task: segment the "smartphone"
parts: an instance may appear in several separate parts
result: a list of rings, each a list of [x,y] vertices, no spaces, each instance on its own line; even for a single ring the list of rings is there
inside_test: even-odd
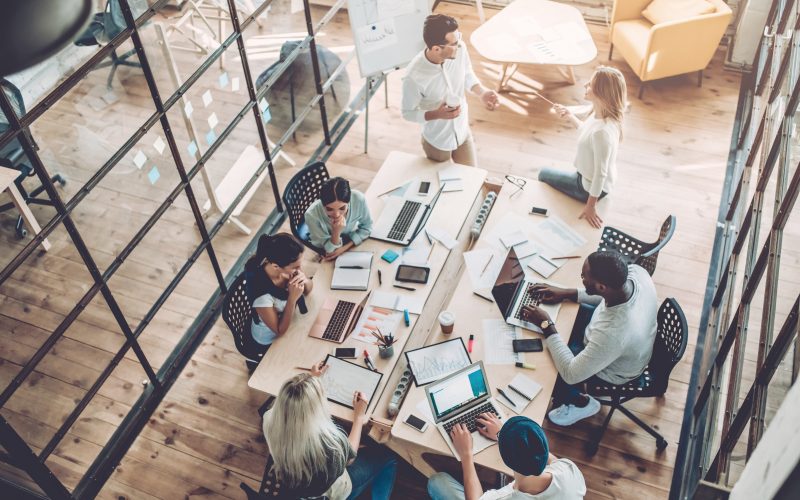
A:
[[[525,352],[541,352],[543,349],[543,347],[541,339],[516,339],[512,341],[512,347],[514,353]]]
[[[423,433],[427,430],[428,424],[426,421],[410,413],[407,418],[403,422],[408,425],[412,427],[418,431]]]
[[[426,181],[421,181],[420,184],[418,193],[421,194],[428,194],[430,189],[431,183]]]
[[[430,268],[424,267],[414,266],[402,264],[398,266],[397,272],[395,277],[396,281],[418,283],[423,284],[427,283],[430,272]]]
[[[530,212],[531,214],[540,215],[547,215],[547,210],[546,208],[534,207],[536,206],[532,207]]]
[[[336,348],[334,356],[341,359],[356,359],[356,348]]]

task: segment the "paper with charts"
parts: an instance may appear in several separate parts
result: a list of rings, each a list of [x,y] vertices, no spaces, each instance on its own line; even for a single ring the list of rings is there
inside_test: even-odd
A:
[[[350,362],[329,355],[324,362],[328,367],[321,379],[328,400],[352,409],[353,396],[356,391],[362,392],[370,403],[383,375],[379,372],[373,371]]]
[[[401,321],[403,317],[403,313],[398,311],[368,305],[359,320],[350,338],[373,345],[377,340],[371,332],[374,331],[386,336],[390,335],[397,338],[396,334]]]
[[[471,364],[470,359],[462,339],[458,338],[406,352],[408,364],[414,376],[417,387],[440,379],[462,368]]]

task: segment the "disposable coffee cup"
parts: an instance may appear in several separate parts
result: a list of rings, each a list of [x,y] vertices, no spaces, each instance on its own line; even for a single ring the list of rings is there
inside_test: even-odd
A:
[[[461,101],[459,97],[451,94],[447,94],[445,98],[445,102],[448,107],[453,108],[454,108],[460,105]]]
[[[440,313],[438,318],[440,323],[441,329],[443,334],[449,334],[453,332],[455,316],[454,313],[448,311],[444,311]]]

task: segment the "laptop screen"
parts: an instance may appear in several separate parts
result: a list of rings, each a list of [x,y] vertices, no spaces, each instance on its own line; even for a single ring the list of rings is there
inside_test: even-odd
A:
[[[510,314],[510,310],[518,286],[525,277],[525,273],[513,247],[508,253],[499,273],[494,286],[492,289],[492,294],[499,309],[505,319]]]
[[[435,419],[439,421],[457,412],[474,401],[487,395],[488,389],[481,363],[476,363],[442,381],[431,386],[429,390],[431,404]]]

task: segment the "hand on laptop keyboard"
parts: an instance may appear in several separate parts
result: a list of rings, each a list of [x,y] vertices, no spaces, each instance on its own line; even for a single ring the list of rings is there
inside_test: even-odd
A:
[[[460,457],[469,457],[472,455],[473,445],[473,441],[471,433],[465,424],[461,423],[457,423],[451,430],[450,435],[454,448]]]
[[[476,417],[476,423],[478,432],[486,438],[494,441],[498,441],[498,434],[503,424],[497,415],[490,413],[482,413]]]

